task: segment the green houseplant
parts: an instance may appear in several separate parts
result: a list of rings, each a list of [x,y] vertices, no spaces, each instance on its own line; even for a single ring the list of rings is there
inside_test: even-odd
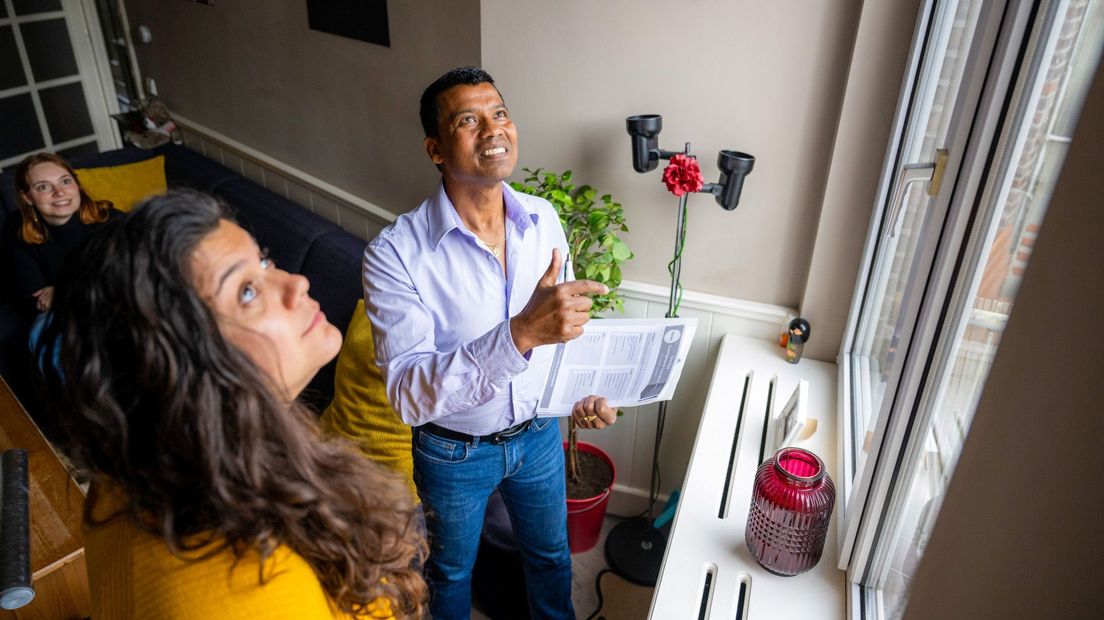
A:
[[[623,312],[623,298],[617,289],[622,281],[621,265],[634,256],[631,250],[619,237],[619,233],[628,231],[622,206],[608,194],[599,195],[596,189],[588,185],[576,186],[572,181],[572,172],[555,173],[525,168],[528,177],[522,182],[510,183],[515,190],[544,198],[556,208],[566,236],[575,278],[592,280],[607,285],[610,293],[595,297],[590,313],[593,318],[614,309]],[[580,500],[594,496],[593,489],[602,483],[590,484],[580,477],[579,454],[574,418],[569,418],[567,456],[568,478],[568,496],[570,500]],[[605,488],[612,483],[613,472],[611,468]],[[573,552],[584,549],[576,549],[573,541]]]
[[[556,208],[567,239],[575,277],[579,279],[589,279],[606,285],[610,291],[607,295],[595,296],[591,315],[596,316],[610,309],[623,310],[623,299],[616,289],[622,281],[621,265],[634,255],[617,234],[628,231],[621,204],[614,201],[609,193],[599,197],[597,190],[588,185],[576,186],[572,183],[572,172],[568,170],[560,174],[524,168],[529,175],[523,183],[514,182],[510,184],[515,190],[545,198]]]

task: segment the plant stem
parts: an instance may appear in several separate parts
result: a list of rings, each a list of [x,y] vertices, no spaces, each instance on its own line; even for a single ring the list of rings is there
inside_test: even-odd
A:
[[[568,451],[570,474],[572,482],[578,484],[579,478],[577,456],[577,445],[576,426],[574,418],[569,419],[568,444],[569,448]]]

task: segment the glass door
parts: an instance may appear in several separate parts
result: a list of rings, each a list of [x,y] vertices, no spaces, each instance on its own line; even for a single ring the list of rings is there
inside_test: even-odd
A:
[[[0,120],[0,170],[12,166],[29,154],[43,150],[54,151],[66,158],[119,146],[109,115],[119,108],[115,102],[106,98],[84,7],[79,0],[0,0]]]
[[[128,32],[128,22],[124,5],[121,0],[95,0],[96,11],[101,25],[104,45],[111,76],[111,90],[114,90],[119,112],[138,110],[143,96],[136,69],[136,62]]]

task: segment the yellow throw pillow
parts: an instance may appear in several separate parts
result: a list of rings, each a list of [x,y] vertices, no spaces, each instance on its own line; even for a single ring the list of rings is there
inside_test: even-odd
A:
[[[322,414],[320,422],[326,433],[345,437],[354,442],[366,457],[401,475],[417,500],[417,492],[413,480],[413,464],[411,450],[411,430],[389,404],[381,371],[376,364],[371,324],[365,312],[364,301],[360,300],[355,309],[339,354],[336,368],[334,396],[331,403]]]
[[[164,169],[165,156],[159,155],[150,159],[125,165],[106,167],[75,169],[81,187],[95,200],[110,200],[116,209],[126,212],[131,210],[134,206],[150,196],[163,193],[168,189]]]

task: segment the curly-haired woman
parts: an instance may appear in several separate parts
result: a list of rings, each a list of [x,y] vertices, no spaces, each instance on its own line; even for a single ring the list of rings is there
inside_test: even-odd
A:
[[[357,454],[348,444],[321,439],[313,415],[293,400],[317,370],[337,354],[342,338],[309,295],[307,279],[275,268],[245,231],[228,219],[214,199],[192,192],[173,192],[151,200],[115,220],[73,252],[58,278],[55,313],[39,343],[38,359],[55,359],[42,367],[52,415],[62,430],[62,450],[94,476],[86,504],[86,551],[95,618],[242,618],[421,617],[427,589],[417,569],[426,552],[413,501],[403,483]]]

